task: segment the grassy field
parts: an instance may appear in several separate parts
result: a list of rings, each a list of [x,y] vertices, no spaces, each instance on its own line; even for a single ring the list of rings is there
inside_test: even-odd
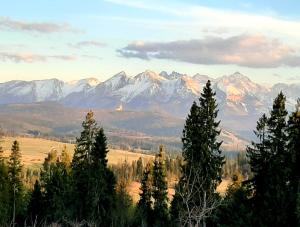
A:
[[[10,154],[10,149],[12,144],[15,139],[20,143],[20,147],[22,155],[22,161],[25,167],[40,168],[46,156],[51,150],[55,149],[60,153],[65,145],[72,154],[74,150],[74,144],[63,143],[55,141],[37,138],[19,137],[14,138],[10,137],[4,137],[2,145],[4,149],[4,155],[7,156]],[[124,162],[126,159],[130,164],[133,160],[137,160],[141,157],[146,161],[155,158],[151,155],[148,155],[140,153],[135,153],[127,151],[121,150],[110,149],[108,154],[108,158],[109,164],[116,164]],[[128,187],[128,191],[131,196],[135,202],[139,200],[139,194],[140,182],[132,182]],[[230,181],[228,180],[223,180],[219,186],[217,190],[222,194],[224,194]],[[174,193],[174,188],[169,188],[168,190],[170,200]]]
[[[11,146],[14,140],[17,140],[20,144],[20,148],[22,155],[22,161],[25,167],[34,166],[38,166],[42,164],[44,160],[48,153],[52,150],[57,150],[59,154],[63,147],[67,146],[68,151],[73,154],[74,148],[74,144],[63,143],[55,141],[37,138],[19,137],[14,138],[10,137],[5,137],[3,140],[2,146],[4,149],[4,155],[8,156],[10,153]],[[154,158],[153,156],[139,153],[135,153],[127,151],[121,150],[110,149],[108,154],[108,158],[109,164],[116,164],[124,162],[126,159],[130,164],[133,160],[137,160],[141,157],[146,161]]]

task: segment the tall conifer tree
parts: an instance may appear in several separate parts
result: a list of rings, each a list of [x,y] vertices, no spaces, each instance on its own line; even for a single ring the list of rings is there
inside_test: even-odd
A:
[[[12,220],[13,226],[16,222],[16,215],[18,215],[21,211],[22,204],[23,188],[21,176],[22,170],[21,158],[21,154],[19,145],[18,141],[14,141],[12,145],[11,152],[8,163],[8,174],[10,186],[11,199],[12,215]]]
[[[153,219],[152,199],[152,188],[151,169],[152,167],[150,163],[148,163],[145,168],[142,177],[140,191],[141,191],[140,195],[140,199],[137,205],[136,219],[137,225],[144,227],[151,226],[153,222],[152,217]]]
[[[219,127],[220,121],[217,120],[218,111],[215,96],[215,92],[212,90],[210,81],[208,81],[203,89],[203,93],[199,99],[199,106],[195,101],[192,106],[184,127],[182,140],[183,146],[183,152],[184,164],[182,170],[182,176],[177,187],[175,196],[172,205],[172,214],[178,216],[185,220],[184,223],[197,224],[201,221],[204,227],[206,224],[206,219],[215,205],[217,198],[215,192],[217,186],[221,181],[222,166],[224,162],[224,158],[221,154],[220,147],[222,143],[217,140],[220,133]],[[188,210],[197,208],[199,215],[190,215]],[[186,205],[184,207],[184,199]]]
[[[159,149],[159,153],[156,156],[154,161],[153,170],[153,183],[152,187],[153,192],[152,192],[154,203],[153,210],[154,226],[167,226],[169,222],[168,200],[168,185],[166,177],[165,156],[164,146],[163,148],[162,144]]]
[[[287,133],[287,112],[285,108],[285,96],[280,92],[274,101],[272,110],[270,112],[270,116],[266,117],[265,115],[258,121],[256,135],[258,139],[258,142],[253,142],[251,147],[246,148],[249,157],[252,170],[254,174],[253,183],[255,191],[254,197],[255,215],[257,219],[257,225],[277,226],[281,226],[289,224],[293,225],[290,211],[292,210],[290,181],[289,177],[291,173],[290,156],[287,147],[288,136]]]

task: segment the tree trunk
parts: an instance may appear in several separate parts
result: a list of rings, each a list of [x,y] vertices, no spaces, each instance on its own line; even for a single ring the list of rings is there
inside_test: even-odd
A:
[[[14,206],[16,205],[15,202],[16,204],[15,191],[16,191],[15,187],[16,187],[14,183],[13,190],[14,194],[13,195],[13,215],[12,226],[15,226],[15,211],[16,207]]]

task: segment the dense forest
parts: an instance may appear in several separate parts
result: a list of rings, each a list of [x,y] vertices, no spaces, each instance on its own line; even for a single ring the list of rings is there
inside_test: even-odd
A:
[[[66,148],[59,152],[53,151],[48,154],[40,170],[24,169],[20,145],[17,140],[12,144],[10,157],[3,157],[3,150],[0,145],[0,226],[140,226],[144,227],[193,226],[300,226],[300,100],[294,112],[289,114],[285,107],[286,97],[280,92],[275,99],[270,112],[262,115],[254,132],[257,139],[248,146],[246,153],[242,153],[233,158],[226,158],[221,149],[222,142],[219,138],[221,123],[218,119],[218,105],[209,80],[199,99],[193,103],[186,120],[182,135],[182,154],[177,157],[170,157],[164,146],[160,146],[153,160],[145,163],[140,159],[131,163],[125,162],[119,165],[109,165],[107,158],[108,148],[107,141],[103,128],[97,125],[92,111],[88,112],[82,124],[82,131],[76,142],[75,151],[73,157]],[[127,191],[127,186],[130,181],[140,181],[140,198],[136,204]],[[225,194],[221,195],[216,190],[224,178],[231,178],[231,182]],[[175,179],[175,194],[170,200],[168,189],[171,183],[170,179]]]

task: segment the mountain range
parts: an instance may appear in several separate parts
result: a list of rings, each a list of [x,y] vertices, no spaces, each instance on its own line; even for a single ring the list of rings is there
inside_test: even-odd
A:
[[[185,118],[193,101],[198,99],[206,82],[210,80],[215,91],[220,111],[219,116],[222,121],[222,127],[230,132],[247,139],[250,139],[258,117],[264,112],[268,112],[276,95],[282,90],[287,97],[287,108],[292,111],[295,104],[300,95],[300,84],[277,84],[268,87],[251,81],[248,77],[238,72],[231,75],[215,78],[205,75],[198,74],[191,76],[175,72],[169,73],[164,71],[158,74],[152,71],[146,71],[133,76],[129,76],[124,72],[120,72],[107,80],[102,82],[94,78],[89,78],[77,81],[65,82],[57,79],[53,79],[29,81],[11,81],[0,84],[0,105],[21,104],[27,104],[47,102],[56,102],[65,107],[84,109],[91,109],[113,111],[117,109],[122,111],[149,112],[164,114],[176,118],[181,119]]]

